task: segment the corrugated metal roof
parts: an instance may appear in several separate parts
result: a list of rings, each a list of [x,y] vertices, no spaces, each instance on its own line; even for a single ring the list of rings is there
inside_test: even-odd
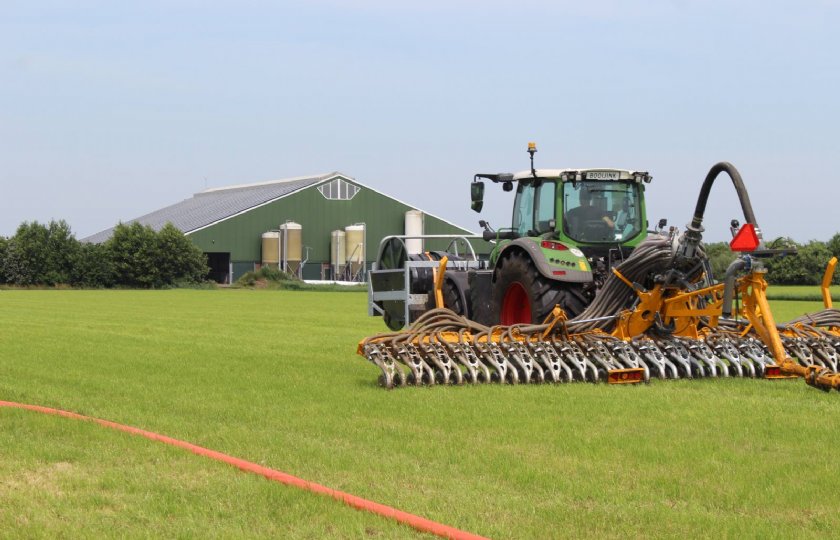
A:
[[[168,221],[183,232],[188,233],[286,196],[315,184],[338,177],[342,177],[355,182],[353,178],[336,172],[325,174],[290,178],[266,182],[209,189],[196,194],[191,198],[132,220],[126,223],[138,222],[143,225],[151,226],[155,231],[160,230]],[[100,243],[109,239],[113,232],[113,227],[82,239],[81,242]]]

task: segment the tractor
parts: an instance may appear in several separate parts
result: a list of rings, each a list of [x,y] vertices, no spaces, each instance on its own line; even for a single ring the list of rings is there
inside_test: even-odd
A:
[[[607,168],[577,169],[535,169],[532,162],[536,147],[530,142],[531,169],[515,174],[476,174],[471,187],[472,209],[480,212],[483,206],[484,179],[501,184],[504,191],[516,190],[511,228],[494,231],[482,219],[483,239],[496,242],[489,259],[489,269],[472,273],[469,280],[470,310],[461,314],[485,324],[504,324],[540,322],[559,304],[570,318],[578,315],[594,298],[612,267],[627,257],[637,245],[647,237],[647,222],[644,199],[645,186],[652,180],[648,172]]]
[[[571,317],[578,315],[593,300],[614,265],[624,260],[648,235],[644,193],[652,178],[649,172],[609,168],[569,169],[534,169],[535,143],[529,143],[531,169],[517,173],[476,174],[471,185],[471,208],[478,213],[482,211],[486,179],[501,186],[505,192],[516,190],[511,227],[493,230],[484,219],[478,222],[484,229],[480,237],[492,247],[487,260],[478,260],[471,246],[454,253],[451,249],[408,255],[405,248],[406,237],[392,236],[383,239],[370,282],[370,315],[384,315],[387,326],[394,330],[403,327],[434,306],[432,267],[445,255],[449,264],[442,291],[445,306],[458,314],[486,325],[540,322],[558,305]],[[402,271],[407,261],[411,270],[405,283]]]
[[[530,143],[531,169],[519,173],[475,174],[471,187],[472,210],[482,211],[485,180],[501,184],[504,191],[516,190],[511,227],[495,230],[482,220],[482,237],[452,237],[445,250],[408,253],[405,235],[383,238],[369,281],[369,315],[382,315],[392,331],[363,339],[356,351],[381,370],[380,384],[386,387],[493,382],[528,383],[585,381],[624,384],[647,382],[652,378],[749,377],[777,378],[802,377],[810,385],[826,390],[840,388],[840,311],[832,307],[828,288],[837,259],[829,262],[822,284],[825,309],[778,325],[767,302],[764,258],[793,253],[766,248],[740,172],[729,162],[715,163],[704,179],[692,219],[682,231],[660,220],[656,229],[649,231],[643,194],[652,177],[647,172],[607,168],[575,169],[535,169],[533,162],[536,146]],[[731,249],[740,254],[719,280],[714,279],[702,239],[704,214],[712,185],[722,172],[732,179],[745,218],[743,226],[733,219]],[[490,242],[489,258],[478,257],[471,240]]]

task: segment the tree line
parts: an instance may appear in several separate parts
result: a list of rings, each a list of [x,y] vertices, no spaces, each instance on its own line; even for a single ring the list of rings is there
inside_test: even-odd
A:
[[[840,232],[826,242],[815,240],[800,244],[787,237],[781,237],[765,243],[768,249],[795,250],[797,254],[790,254],[761,259],[768,271],[766,277],[767,281],[772,284],[797,285],[820,285],[828,262],[833,257],[840,259]],[[718,280],[723,280],[726,269],[731,262],[737,258],[737,254],[730,251],[728,243],[720,243],[706,244],[706,252],[711,262],[714,277]],[[832,284],[840,284],[840,270],[833,277]]]
[[[209,270],[205,255],[180,230],[168,223],[159,231],[135,222],[130,224],[121,223],[116,226],[110,239],[100,244],[79,242],[66,221],[53,221],[47,224],[25,222],[19,226],[14,236],[8,238],[0,236],[0,283],[18,286],[47,286],[64,285],[93,288],[128,287],[133,288],[160,288],[199,283],[205,280]]]
[[[109,240],[101,244],[78,242],[65,220],[45,224],[25,222],[19,226],[14,236],[8,238],[0,236],[0,284],[20,286],[44,286],[67,285],[78,287],[103,288],[115,287],[158,288],[198,283],[206,280],[209,270],[205,255],[178,229],[168,222],[159,232],[136,222],[116,225]],[[840,232],[826,242],[814,240],[801,244],[783,236],[765,244],[771,249],[796,249],[796,254],[762,259],[768,270],[767,279],[771,284],[817,285],[821,283],[827,262],[834,256],[840,258]],[[715,279],[722,280],[729,264],[737,257],[725,242],[705,244]],[[833,278],[833,284],[840,284],[840,271]]]

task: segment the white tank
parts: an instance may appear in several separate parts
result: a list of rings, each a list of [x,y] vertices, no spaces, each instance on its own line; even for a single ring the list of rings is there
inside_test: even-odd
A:
[[[365,263],[365,224],[356,224],[345,227],[346,239],[346,261],[350,266],[351,278],[355,278]]]
[[[424,216],[422,211],[416,210],[410,210],[405,213],[405,236],[415,236],[423,234],[423,224]],[[419,254],[423,252],[423,239],[406,239],[406,245],[408,254]]]
[[[330,251],[330,263],[332,268],[334,280],[342,277],[343,272],[346,262],[346,235],[345,231],[339,230],[335,230],[331,232]]]
[[[262,253],[261,262],[263,266],[271,266],[275,268],[278,268],[280,261],[280,233],[276,231],[269,231],[261,234],[261,243]]]
[[[280,226],[280,253],[281,265],[284,260],[287,266],[287,271],[296,274],[299,272],[302,259],[302,225],[294,222],[286,222]]]

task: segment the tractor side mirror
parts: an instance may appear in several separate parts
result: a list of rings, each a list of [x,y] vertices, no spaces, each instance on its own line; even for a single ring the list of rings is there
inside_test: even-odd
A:
[[[475,181],[471,184],[471,209],[477,212],[481,212],[483,205],[484,187],[485,187],[483,182]]]

